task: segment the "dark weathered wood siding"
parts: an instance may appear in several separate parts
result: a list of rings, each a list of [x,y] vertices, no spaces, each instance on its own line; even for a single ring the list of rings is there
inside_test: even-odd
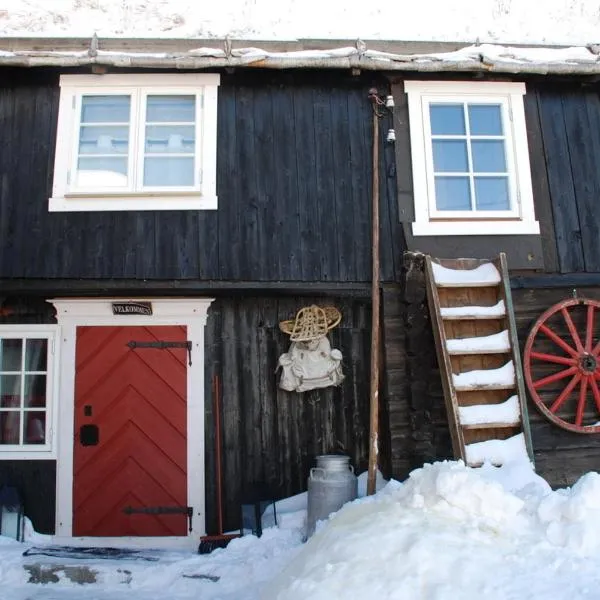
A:
[[[583,272],[600,272],[600,154],[600,99],[597,86],[539,84],[530,88],[530,94],[535,95],[538,107],[542,134],[543,150],[546,161],[558,257],[558,265],[560,273]]]
[[[374,83],[385,85],[378,76],[353,77],[342,73],[263,73],[255,70],[222,76],[218,106],[218,211],[48,213],[47,202],[51,190],[59,90],[59,73],[48,70],[4,70],[0,93],[0,278],[125,278],[260,281],[368,281],[370,277],[370,231],[372,118],[367,89]],[[385,122],[381,134],[382,278],[395,280],[404,243],[398,220],[393,146],[385,145]]]
[[[369,299],[333,298],[311,298],[242,297],[217,299],[210,309],[206,333],[206,422],[205,427],[207,460],[206,493],[209,527],[215,531],[215,467],[212,379],[217,374],[222,381],[223,479],[226,528],[238,527],[241,492],[247,484],[266,482],[278,498],[305,491],[310,468],[315,466],[315,457],[320,454],[341,452],[349,455],[357,472],[366,470],[368,457],[370,318]],[[342,322],[329,335],[332,346],[342,350],[345,379],[342,385],[298,394],[281,390],[277,385],[280,373],[276,371],[279,356],[289,348],[289,337],[279,330],[278,322],[292,317],[300,307],[313,303],[335,305],[343,314]]]

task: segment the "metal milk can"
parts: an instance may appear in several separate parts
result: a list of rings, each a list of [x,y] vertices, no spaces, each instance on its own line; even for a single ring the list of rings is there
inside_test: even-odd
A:
[[[317,521],[327,519],[331,513],[336,512],[346,503],[357,498],[358,489],[357,484],[357,478],[351,465],[349,456],[339,455],[321,455],[316,458],[317,466],[311,469],[308,481],[308,504],[307,527],[307,539],[314,533]]]

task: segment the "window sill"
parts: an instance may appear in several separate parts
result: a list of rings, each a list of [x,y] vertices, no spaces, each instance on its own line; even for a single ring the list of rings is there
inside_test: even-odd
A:
[[[50,197],[49,202],[49,212],[136,211],[189,210],[216,210],[218,206],[217,196],[204,196],[198,193],[159,193],[130,195],[125,193],[116,195],[110,194],[70,194],[63,197]]]
[[[489,235],[540,235],[539,221],[492,221],[460,220],[462,221],[416,222],[412,223],[412,230],[413,236],[460,236]]]
[[[40,449],[32,450],[17,449],[11,450],[6,450],[2,449],[0,452],[0,461],[7,460],[56,460],[56,454],[54,450],[48,449],[44,450]]]

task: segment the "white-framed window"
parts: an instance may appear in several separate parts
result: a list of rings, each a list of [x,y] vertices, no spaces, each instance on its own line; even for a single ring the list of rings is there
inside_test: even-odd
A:
[[[408,95],[415,209],[413,235],[482,235],[505,234],[539,234],[539,225],[535,218],[523,100],[526,84],[515,82],[405,81],[405,90]]]
[[[56,379],[55,341],[57,325],[2,325],[0,329],[0,459],[47,459],[55,457],[55,450],[53,437],[56,415],[54,399],[56,395]]]
[[[53,189],[49,204],[49,211],[191,210],[216,209],[217,94],[219,74],[170,74],[62,75],[60,79],[60,98]]]

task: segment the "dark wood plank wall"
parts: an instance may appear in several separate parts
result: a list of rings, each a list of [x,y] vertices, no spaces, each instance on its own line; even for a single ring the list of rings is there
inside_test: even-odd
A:
[[[370,85],[379,84],[384,91],[386,83],[377,75],[354,77],[344,73],[262,72],[255,70],[222,76],[218,110],[218,211],[182,211],[90,213],[47,213],[47,201],[51,188],[59,93],[58,72],[44,69],[3,69],[0,96],[0,278],[124,278],[259,281],[369,281],[372,113],[367,95]],[[381,135],[382,278],[393,282],[399,273],[403,239],[398,221],[393,146],[384,143],[387,126],[384,118]]]
[[[597,85],[551,85],[539,83],[528,87],[529,94],[535,97],[538,106],[542,145],[541,149],[544,153],[551,201],[559,273],[600,272],[600,135],[600,99]]]
[[[317,455],[325,453],[346,453],[358,472],[366,470],[368,457],[370,317],[370,299],[300,297],[296,298],[248,297],[217,299],[211,307],[206,332],[206,420],[205,427],[207,462],[206,481],[207,521],[212,531],[216,527],[213,379],[217,374],[222,382],[222,434],[225,526],[231,528],[239,527],[239,509],[244,487],[255,482],[267,482],[278,499],[307,490],[307,477]],[[345,379],[341,386],[300,393],[285,392],[278,387],[280,372],[276,372],[279,356],[290,347],[289,337],[279,330],[278,322],[292,317],[302,307],[312,303],[335,305],[343,314],[342,322],[329,335],[332,347],[342,350]]]

